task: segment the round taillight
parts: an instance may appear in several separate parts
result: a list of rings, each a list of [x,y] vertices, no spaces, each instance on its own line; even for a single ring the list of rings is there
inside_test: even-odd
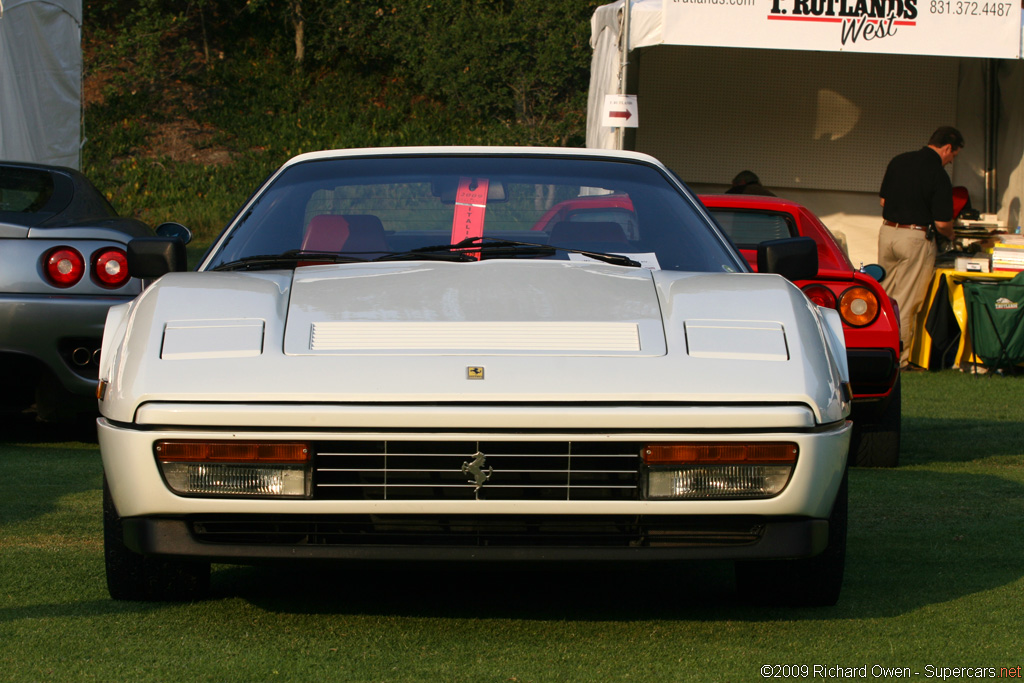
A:
[[[95,252],[92,259],[92,275],[97,284],[109,288],[115,288],[124,285],[130,278],[128,271],[126,254],[123,250],[115,248],[108,248]]]
[[[65,288],[73,286],[81,280],[85,271],[85,263],[81,254],[75,249],[68,247],[57,247],[47,252],[43,258],[44,271],[49,282],[58,287]]]
[[[824,285],[816,284],[803,287],[804,294],[816,305],[827,308],[836,308],[836,298],[832,291]]]
[[[839,304],[839,313],[844,322],[855,327],[861,327],[871,324],[877,317],[880,308],[878,298],[870,289],[864,287],[856,286],[846,290],[840,295]]]

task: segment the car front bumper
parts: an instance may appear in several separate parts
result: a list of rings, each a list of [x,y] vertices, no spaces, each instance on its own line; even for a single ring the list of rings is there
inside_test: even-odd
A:
[[[323,445],[386,440],[394,444],[436,442],[473,444],[496,441],[494,431],[423,432],[419,430],[374,432],[304,429],[281,430],[153,427],[119,424],[100,418],[98,428],[104,470],[118,514],[123,518],[126,543],[138,552],[233,561],[279,558],[565,560],[699,559],[809,556],[820,552],[827,540],[828,518],[845,471],[851,422],[806,429],[778,430],[637,431],[617,430],[600,432],[505,430],[499,436],[506,443],[531,442],[622,443],[627,450],[639,442],[692,441],[789,441],[797,443],[800,455],[788,484],[777,496],[758,499],[645,500],[640,490],[613,498],[581,499],[454,498],[442,493],[399,499],[349,497],[341,499],[317,493],[306,499],[180,496],[167,488],[154,455],[154,443],[163,439],[300,441]]]
[[[592,516],[582,519],[518,516],[508,519],[493,515],[484,520],[448,516],[389,519],[385,516],[300,516],[292,520],[284,516],[243,516],[195,516],[187,518],[148,517],[123,519],[125,544],[135,552],[228,563],[246,563],[261,560],[310,560],[465,562],[611,562],[793,558],[814,556],[826,549],[829,521],[820,519],[770,519],[743,516],[732,520],[715,517],[674,517],[667,519],[615,516]],[[396,528],[393,539],[386,533],[374,532],[392,523]],[[427,526],[432,530],[418,537],[412,529]],[[559,528],[549,536],[538,532],[546,526]]]

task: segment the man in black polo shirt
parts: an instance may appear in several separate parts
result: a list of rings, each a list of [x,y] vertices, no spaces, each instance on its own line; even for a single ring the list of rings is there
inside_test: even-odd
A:
[[[898,155],[891,160],[886,170],[879,193],[883,212],[883,220],[878,239],[878,261],[888,272],[882,284],[886,292],[899,304],[902,349],[901,369],[907,366],[915,330],[915,322],[932,276],[936,255],[935,241],[927,239],[927,230],[931,226],[950,239],[954,238],[952,184],[944,167],[953,161],[965,143],[957,128],[945,126],[935,130],[926,147]]]

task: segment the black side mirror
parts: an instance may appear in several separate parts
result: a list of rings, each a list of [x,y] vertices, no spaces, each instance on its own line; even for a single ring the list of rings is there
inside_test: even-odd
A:
[[[193,236],[191,231],[184,225],[174,222],[166,222],[159,225],[155,228],[155,233],[160,237],[170,239],[177,239],[187,246],[192,240]]]
[[[187,270],[187,257],[185,243],[178,238],[146,237],[131,240],[127,246],[127,254],[128,270],[132,277],[147,279],[155,279],[169,272],[179,272]]]
[[[885,278],[887,274],[885,268],[878,264],[870,264],[861,267],[860,272],[864,273],[878,282],[882,282]]]
[[[758,245],[757,254],[757,266],[758,272],[779,274],[791,281],[811,279],[817,276],[818,268],[817,246],[814,240],[808,237],[792,237],[763,242]]]

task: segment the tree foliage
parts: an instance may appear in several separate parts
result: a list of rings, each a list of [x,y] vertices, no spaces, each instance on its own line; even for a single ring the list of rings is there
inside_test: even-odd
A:
[[[291,61],[302,75],[351,68],[378,75],[382,82],[403,81],[403,92],[438,101],[456,112],[456,118],[499,121],[506,125],[549,130],[545,135],[566,142],[580,123],[589,69],[589,19],[597,2],[590,0],[434,0],[428,3],[315,0],[248,0],[243,7],[233,0],[86,0],[86,31],[98,47],[91,67],[109,72],[113,88],[150,89],[220,60]]]
[[[199,230],[200,239],[210,239],[269,170],[297,153],[327,148],[447,144],[530,144],[576,146],[583,144],[590,55],[590,16],[601,0],[431,0],[418,3],[393,0],[133,0],[84,0],[83,43],[86,49],[84,170],[102,187],[118,209],[153,223],[177,219]]]
[[[429,4],[403,3],[378,11],[372,34],[376,39],[367,41],[381,56],[395,61],[397,71],[424,91],[453,104],[466,115],[490,116],[514,125],[535,127],[566,120],[583,105],[589,70],[589,21],[595,2],[527,0],[500,2],[477,0],[438,0]]]

